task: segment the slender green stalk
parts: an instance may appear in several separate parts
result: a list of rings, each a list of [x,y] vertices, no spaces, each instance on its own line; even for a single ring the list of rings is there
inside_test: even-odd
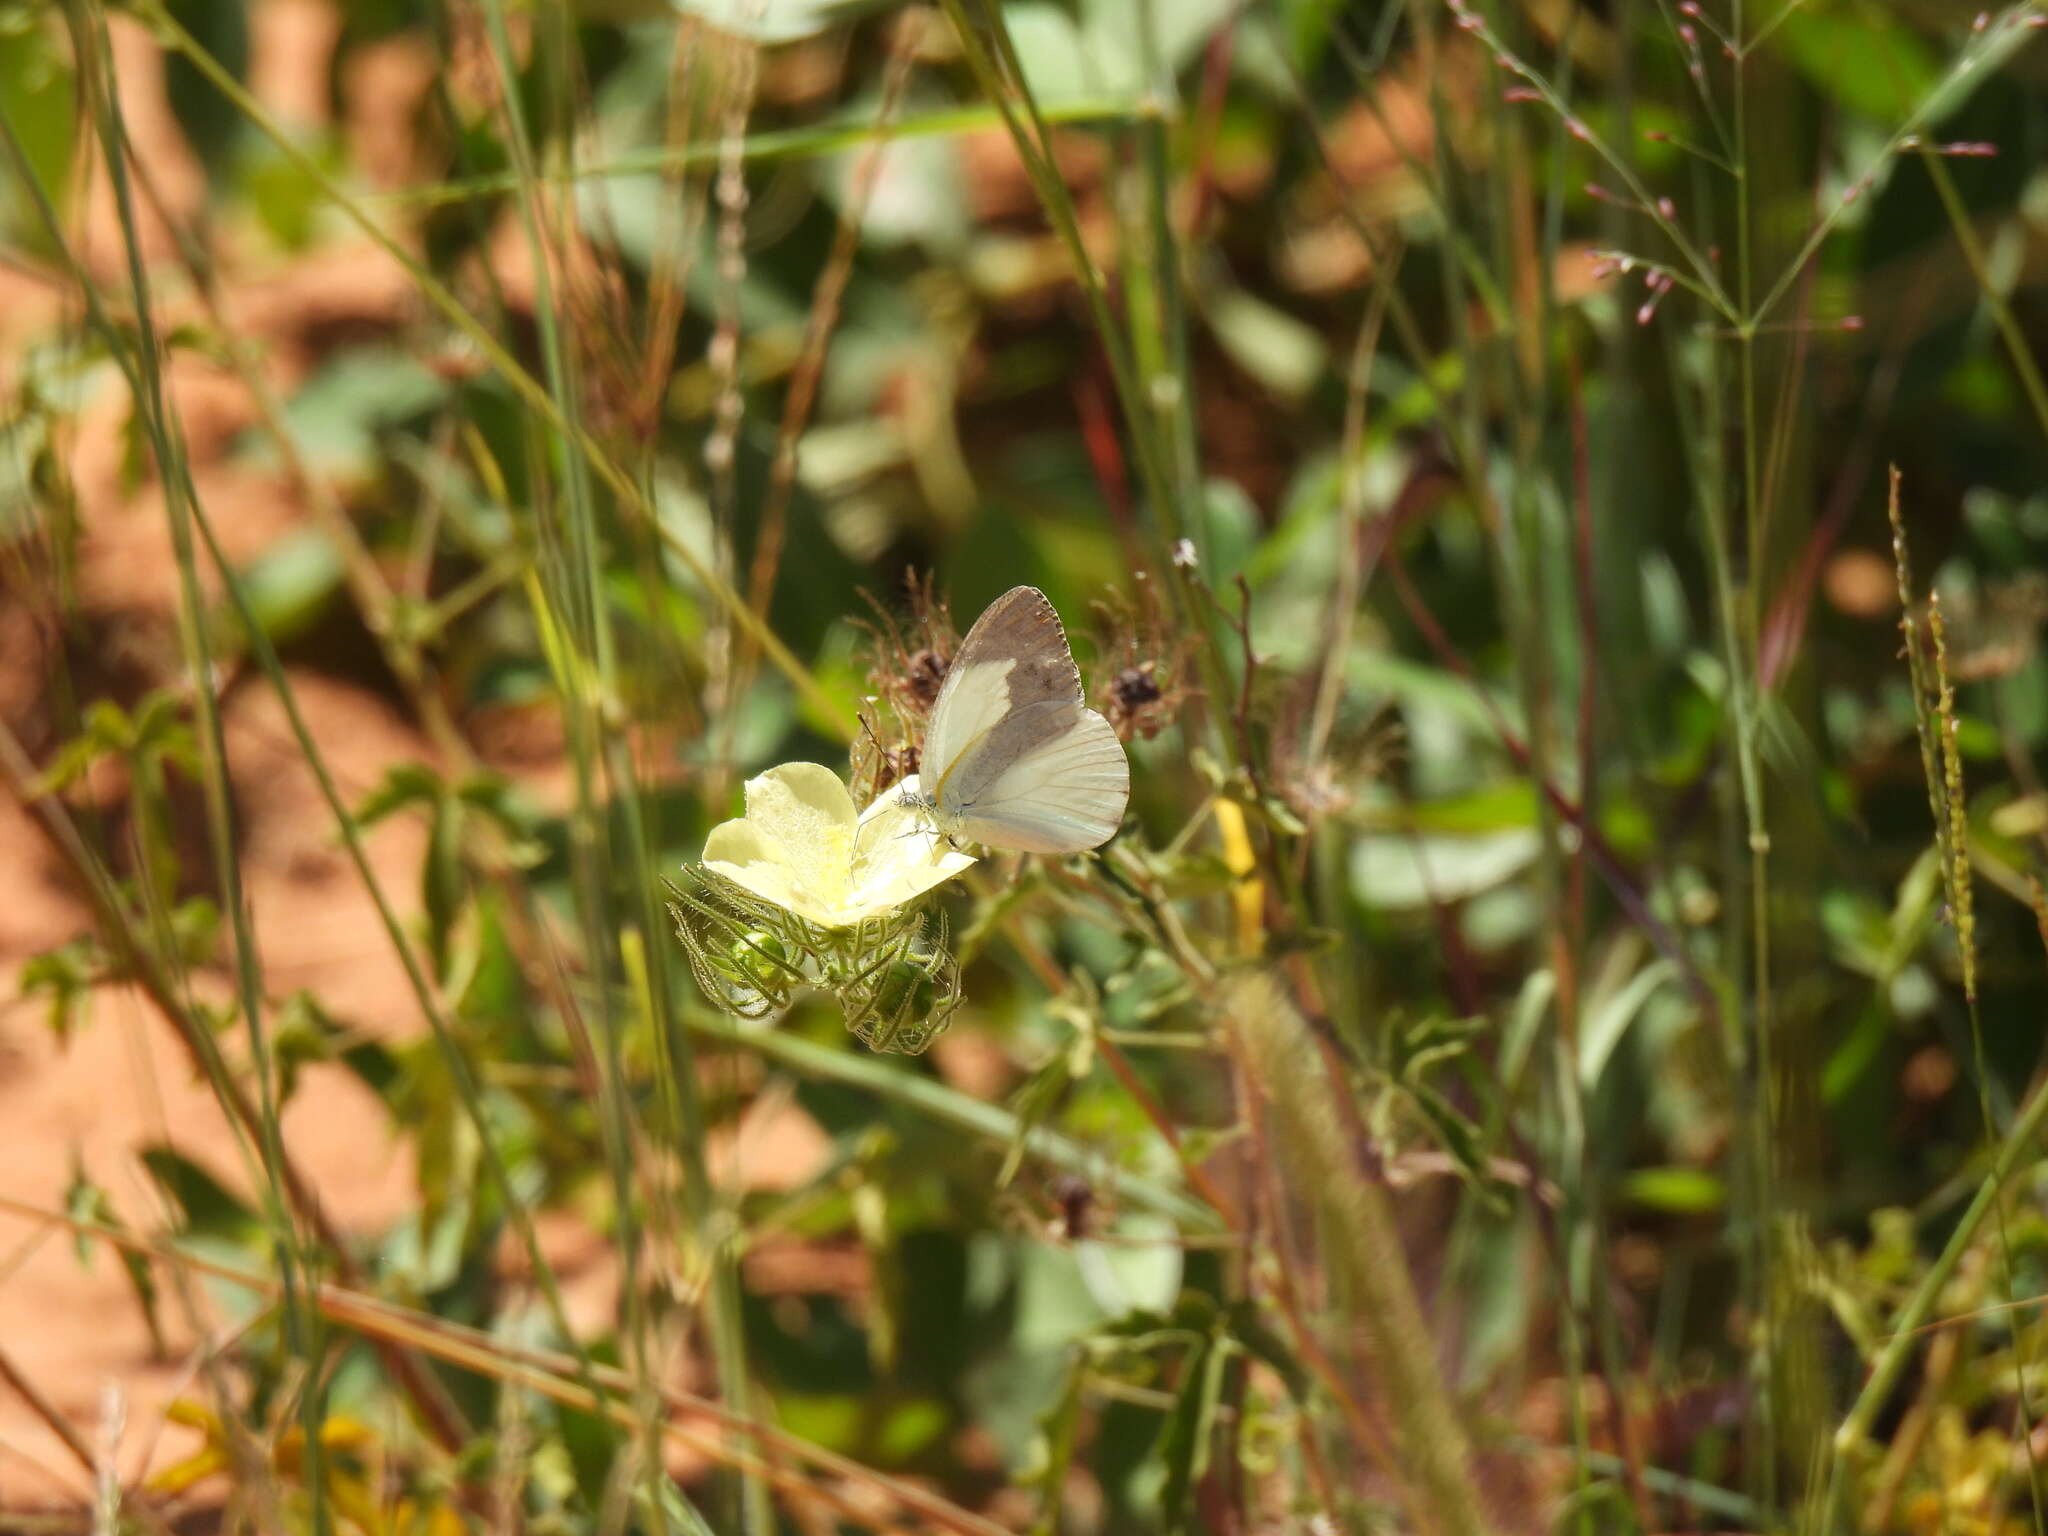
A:
[[[547,388],[522,367],[490,329],[480,321],[349,193],[325,166],[279,124],[203,46],[155,0],[142,0],[142,14],[167,46],[181,55],[383,252],[399,263],[425,300],[476,345],[490,367],[541,421],[556,432],[574,436],[594,475],[628,512],[644,521],[714,603],[727,610],[828,725],[850,740],[855,726],[841,701],[828,692],[727,582],[705,564],[685,538],[661,519],[638,485],[583,428],[572,426]]]
[[[1151,322],[1132,325],[1133,344],[1152,355],[1139,357],[1140,375],[1149,381],[1146,393],[1175,499],[1201,522],[1200,548],[1206,558],[1213,558],[1213,538],[1206,519],[1194,429],[1196,397],[1188,343],[1188,280],[1181,257],[1186,244],[1177,234],[1173,204],[1173,134],[1182,122],[1174,76],[1161,48],[1157,0],[1138,0],[1136,14],[1147,81],[1145,111],[1131,126],[1138,149],[1138,171],[1143,187],[1145,237],[1137,249],[1145,259],[1125,262],[1128,283],[1144,274],[1152,291]]]
[[[1761,478],[1753,273],[1753,169],[1749,157],[1748,89],[1740,48],[1746,32],[1743,0],[1733,0],[1731,27],[1738,55],[1730,76],[1731,157],[1733,161],[1737,327],[1734,340],[1741,463],[1742,557],[1733,574],[1737,632],[1730,654],[1737,665],[1728,683],[1736,714],[1736,755],[1748,857],[1748,913],[1749,1043],[1744,1098],[1747,1120],[1750,1276],[1750,1369],[1756,1408],[1749,1465],[1761,1507],[1778,1507],[1777,1374],[1773,1365],[1777,1326],[1777,1290],[1772,1278],[1774,1203],[1774,1098],[1777,1091],[1773,1045],[1769,860],[1770,842],[1761,765],[1762,668],[1761,585],[1764,578],[1766,525]]]
[[[511,1175],[484,1108],[481,1085],[419,956],[368,857],[361,828],[348,807],[305,718],[271,640],[255,614],[240,575],[224,553],[201,503],[191,505],[194,526],[220,579],[258,665],[286,713],[288,728],[340,833],[346,853],[367,893],[444,1061],[466,1118],[477,1138],[480,1160],[522,1245],[553,1325],[587,1368],[589,1354],[571,1326],[558,1282],[542,1249],[531,1211]]]
[[[1618,153],[1603,137],[1571,111],[1567,100],[1541,71],[1533,68],[1507,47],[1493,26],[1461,0],[1448,0],[1461,25],[1487,46],[1500,68],[1516,76],[1568,125],[1571,135],[1590,149],[1621,182],[1631,200],[1631,208],[1649,221],[1676,251],[1710,303],[1733,324],[1748,312],[1738,296],[1731,300],[1720,279],[1717,268],[1674,221],[1672,215],[1644,187],[1630,159]],[[1735,0],[1739,16],[1740,0]]]
[[[250,1138],[264,1140],[277,1119],[251,1100],[228,1069],[210,1025],[191,1005],[171,964],[137,937],[124,901],[111,875],[85,844],[61,804],[33,793],[34,769],[10,733],[0,732],[0,758],[24,801],[35,806],[54,840],[91,896],[98,928],[120,957],[124,973],[134,976],[187,1046],[227,1116],[239,1150],[248,1158]],[[0,99],[0,136],[84,305],[88,322],[101,337],[139,404],[149,399],[148,367],[130,354],[129,333],[114,322],[69,244],[48,195],[24,153],[4,101]],[[457,1449],[467,1437],[468,1427],[437,1381],[401,1351],[384,1350],[385,1364],[445,1449]],[[345,1279],[358,1279],[360,1268],[280,1142],[275,1142],[275,1173],[283,1195]],[[178,472],[176,483],[166,480],[166,497],[180,497],[189,517],[197,506],[175,432],[165,435],[163,465]],[[147,412],[146,431],[163,426],[162,416]]]
[[[2048,1129],[2048,1085],[2041,1085],[2023,1105],[2001,1142],[1989,1169],[1940,1252],[1891,1321],[1891,1331],[1862,1386],[1836,1432],[1826,1508],[1838,1512],[1845,1508],[1847,1466],[1861,1455],[1871,1428],[1923,1337],[1943,1291],[1986,1220],[1996,1209],[2004,1186],[2025,1160],[2037,1157],[2044,1129]]]
[[[314,1298],[334,1324],[377,1342],[398,1342],[483,1378],[532,1387],[553,1399],[587,1411],[608,1412],[615,1418],[628,1411],[623,1404],[589,1397],[578,1363],[558,1351],[524,1346],[484,1330],[414,1310],[374,1295],[323,1283]],[[958,1506],[918,1484],[891,1476],[765,1422],[729,1410],[713,1400],[665,1387],[660,1398],[665,1418],[679,1418],[754,1442],[780,1460],[805,1464],[851,1485],[868,1487],[926,1522],[930,1528],[974,1536],[1009,1536],[1003,1527]],[[280,1287],[262,1275],[74,1214],[42,1207],[0,1192],[0,1212],[92,1238],[177,1272],[220,1280],[257,1295],[276,1295]],[[666,1432],[700,1455],[733,1460],[733,1451],[666,1423]],[[620,1393],[630,1388],[630,1377],[614,1367],[596,1366],[589,1373]]]
[[[142,387],[135,404],[149,437],[163,489],[180,583],[178,626],[199,723],[201,775],[214,873],[232,932],[237,993],[255,1077],[263,1176],[261,1196],[283,1294],[281,1308],[286,1348],[305,1373],[298,1400],[313,1536],[325,1536],[331,1525],[325,1475],[324,1343],[318,1310],[309,1302],[310,1254],[294,1222],[282,1180],[285,1158],[257,940],[242,884],[229,785],[227,752],[192,534],[193,500],[182,436],[164,392],[154,305],[140,244],[129,174],[130,144],[109,62],[111,46],[103,13],[75,4],[67,14],[114,196],[133,299],[136,330],[133,378]]]
[[[779,1029],[742,1024],[698,1009],[686,1016],[689,1028],[710,1038],[741,1045],[804,1075],[863,1089],[967,1134],[1004,1147],[1021,1139],[1027,1152],[1053,1168],[1093,1179],[1112,1178],[1121,1206],[1165,1216],[1193,1233],[1214,1234],[1223,1230],[1217,1211],[1190,1193],[1150,1177],[1111,1167],[1104,1154],[1042,1126],[1024,1127],[1014,1113],[951,1088],[934,1078],[904,1070],[875,1056],[824,1046]]]
[[[566,552],[544,565],[560,565],[552,586],[565,597],[573,642],[587,663],[559,668],[575,783],[571,838],[576,903],[589,962],[606,968],[613,963],[608,904],[610,869],[606,815],[595,794],[593,748],[606,734],[601,723],[606,700],[617,696],[616,657],[608,620],[601,552],[580,406],[581,384],[575,359],[564,345],[554,286],[554,250],[545,232],[536,155],[502,0],[488,0],[483,10],[518,188],[517,206],[535,288],[534,308],[546,384],[564,426],[557,435],[568,513]],[[608,986],[598,989],[598,1120],[614,1190],[616,1238],[621,1258],[621,1313],[643,1431],[640,1473],[650,1508],[660,1508],[668,1485],[658,1428],[654,1353],[642,1265],[644,1248],[630,1103],[621,1048],[621,1023]],[[536,50],[558,98],[573,39],[556,37]],[[749,1477],[750,1530],[760,1530],[755,1511],[767,1509],[767,1491],[757,1477]],[[721,1379],[729,1399],[744,1401],[726,1355],[719,1349]],[[692,1184],[703,1182],[697,1139],[686,1138],[682,1151],[694,1162]],[[536,25],[561,18],[561,7],[548,7]],[[545,557],[561,547],[555,539],[540,540]],[[596,682],[596,696],[576,685],[585,678]],[[686,1494],[673,1495],[699,1520]]]
[[[1490,179],[1496,264],[1526,312],[1533,282],[1535,314],[1521,321],[1535,330],[1494,348],[1499,390],[1515,425],[1511,447],[1516,468],[1508,506],[1499,511],[1500,535],[1489,542],[1496,589],[1514,639],[1515,671],[1527,728],[1529,778],[1537,786],[1554,781],[1553,743],[1557,737],[1550,550],[1540,456],[1549,411],[1543,361],[1553,344],[1555,248],[1526,246],[1528,156],[1516,117],[1497,96],[1489,109],[1505,172]],[[1592,1536],[1591,1416],[1586,1397],[1590,1319],[1604,1267],[1593,1261],[1601,1250],[1598,1199],[1587,1149],[1586,1112],[1578,1067],[1582,958],[1570,926],[1559,818],[1548,797],[1536,795],[1539,899],[1551,920],[1545,946],[1560,977],[1550,1042],[1554,1154],[1563,1198],[1549,1257],[1560,1288],[1559,1316],[1578,1489],[1578,1528]],[[1565,162],[1572,81],[1560,66],[1555,87],[1561,109],[1551,153],[1555,166]],[[1576,786],[1583,806],[1593,805],[1591,783]],[[1559,66],[1569,63],[1568,33],[1558,44]]]
[[[1383,1188],[1356,1167],[1357,1153],[1337,1101],[1338,1085],[1331,1082],[1301,1020],[1272,981],[1258,976],[1237,981],[1230,991],[1229,1010],[1270,1110],[1274,1140],[1293,1182],[1320,1216],[1328,1262],[1356,1300],[1347,1320],[1370,1342],[1373,1367],[1383,1386],[1381,1400],[1395,1425],[1399,1459],[1417,1515],[1440,1536],[1485,1536],[1494,1529],[1481,1504],[1470,1447],[1442,1378],[1424,1314],[1405,1264],[1402,1243]]]
[[[1200,501],[1198,483],[1183,484],[1183,472],[1192,472],[1175,435],[1193,408],[1189,378],[1171,371],[1173,359],[1185,359],[1184,316],[1179,314],[1179,273],[1167,274],[1158,325],[1175,328],[1173,335],[1153,336],[1164,371],[1147,373],[1142,366],[1135,333],[1111,306],[1104,279],[1085,243],[1073,199],[1054,160],[1050,129],[1017,55],[1002,8],[990,0],[974,0],[984,26],[977,26],[964,0],[940,0],[976,81],[1001,114],[1036,194],[1078,277],[1124,414],[1152,517],[1153,559],[1181,623],[1200,636],[1199,663],[1207,692],[1218,701],[1233,695],[1220,611],[1197,590],[1194,573],[1177,556]],[[1153,142],[1153,196],[1164,197],[1165,138]],[[1157,94],[1166,85],[1156,58],[1148,61],[1154,95],[1148,104],[1156,114],[1168,106]],[[1239,752],[1248,767],[1254,766],[1239,722]],[[1161,264],[1178,260],[1170,251],[1161,253]],[[1209,550],[1197,548],[1197,562],[1209,558]],[[1221,736],[1213,716],[1208,729]]]
[[[963,0],[941,0],[968,64],[982,90],[1001,115],[1041,203],[1069,257],[1091,313],[1137,445],[1140,468],[1159,517],[1166,519],[1167,538],[1177,537],[1177,507],[1170,495],[1171,478],[1166,464],[1155,452],[1154,435],[1145,426],[1152,418],[1126,335],[1111,307],[1102,275],[1083,239],[1072,198],[1053,159],[1047,125],[1016,61],[1001,12],[983,6],[988,32],[998,52],[992,55]]]
[[[2035,0],[2021,0],[1993,17],[1977,30],[1946,75],[1934,85],[1873,156],[1851,185],[1857,189],[1868,188],[1882,167],[2031,38],[2031,19],[2043,14]],[[1855,198],[1839,199],[1823,213],[1796,252],[1755,305],[1742,303],[1740,325],[1753,328],[1763,324],[1783,301],[1809,263],[1855,205]]]
[[[747,134],[736,147],[740,160],[751,166],[830,157],[882,141],[963,136],[1004,126],[1001,114],[992,106],[969,105],[908,113],[891,120],[866,116],[841,123],[761,130]],[[591,182],[713,168],[723,153],[718,142],[696,142],[624,152],[608,159],[538,169],[539,181],[553,190]],[[508,171],[366,194],[366,205],[429,208],[499,196],[518,189],[519,173]],[[1075,126],[1117,125],[1139,120],[1152,110],[1149,103],[1133,104],[1104,99],[1045,102],[1040,110],[1047,123]]]
[[[1941,200],[1958,243],[1976,281],[1981,300],[1998,329],[2010,361],[2043,432],[2048,434],[2048,389],[2034,351],[2007,298],[1990,274],[1987,257],[1972,216],[1963,202],[1948,169],[1931,145],[1920,145],[1920,159]]]
[[[548,384],[567,425],[560,439],[566,467],[572,567],[559,575],[556,589],[574,592],[583,626],[577,645],[594,666],[574,668],[562,677],[572,714],[571,747],[576,766],[575,840],[579,851],[579,903],[588,954],[639,973],[664,1079],[659,1101],[671,1112],[670,1139],[682,1163],[685,1209],[692,1230],[708,1241],[710,1334],[721,1390],[742,1411],[751,1398],[735,1253],[718,1235],[724,1228],[704,1159],[705,1123],[689,1036],[676,1026],[665,945],[649,949],[638,937],[661,931],[658,875],[629,743],[607,720],[623,692],[606,588],[602,543],[590,481],[594,440],[582,427],[577,369],[551,302],[550,252],[543,233],[539,169],[520,98],[502,0],[487,0],[487,18],[499,65],[522,212],[537,283],[537,308]],[[637,1269],[642,1239],[637,1181],[632,1176],[631,1090],[625,1075],[618,1014],[601,988],[599,1009],[610,1087],[603,1113],[618,1194],[622,1245],[626,1250],[625,1320],[648,1402],[655,1386],[645,1301],[637,1292]],[[627,878],[635,896],[637,926],[619,924],[609,910],[612,856],[605,808],[595,794],[600,767],[609,803],[621,811]],[[751,1536],[771,1536],[775,1516],[767,1482],[751,1467],[742,1478],[742,1520]],[[548,12],[563,31],[554,41],[560,60],[574,56],[566,7]],[[657,1440],[649,1438],[647,1477],[664,1479]],[[609,935],[633,941],[631,955],[621,956]],[[594,679],[596,692],[572,686],[584,676]]]

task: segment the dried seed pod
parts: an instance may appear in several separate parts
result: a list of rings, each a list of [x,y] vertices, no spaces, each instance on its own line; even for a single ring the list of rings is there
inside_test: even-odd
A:
[[[901,680],[903,688],[922,709],[927,711],[936,702],[949,668],[948,658],[930,646],[923,646],[910,655],[903,669]]]
[[[1155,612],[1140,613],[1129,604],[1104,602],[1095,605],[1103,636],[1102,653],[1108,668],[1097,691],[1098,708],[1124,742],[1152,738],[1176,719],[1190,691],[1181,681],[1190,671],[1188,640],[1170,638],[1163,618]]]
[[[872,693],[908,725],[920,724],[938,697],[958,641],[946,603],[936,592],[931,577],[911,574],[906,581],[909,615],[900,618],[870,598],[878,622],[865,626],[871,641],[868,676]]]
[[[860,947],[863,965],[833,986],[850,1030],[873,1050],[907,1054],[920,1054],[946,1027],[961,998],[959,969],[946,945],[947,930],[941,918],[935,934],[928,935],[921,920],[896,925],[880,943]]]
[[[909,614],[901,617],[870,597],[877,620],[861,625],[869,637],[868,677],[871,708],[861,715],[863,729],[852,748],[851,775],[859,798],[870,799],[918,770],[918,748],[925,719],[938,697],[959,641],[944,599],[936,593],[932,577],[912,574],[905,581]]]

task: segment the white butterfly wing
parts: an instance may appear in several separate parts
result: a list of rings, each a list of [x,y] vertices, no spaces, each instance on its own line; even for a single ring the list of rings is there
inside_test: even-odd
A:
[[[1082,701],[1082,684],[1057,615],[1049,600],[1035,588],[1021,585],[1000,596],[980,615],[953,658],[929,717],[920,760],[920,776],[929,793],[940,796],[950,772],[966,750],[982,738],[1014,710],[1049,699]]]
[[[1129,799],[1129,768],[1122,743],[1103,716],[1075,701],[1047,700],[1013,712],[966,752],[956,765],[941,810],[954,834],[985,845],[1035,853],[1069,853],[1097,847],[1117,832]]]
[[[1044,700],[1083,700],[1081,681],[1057,615],[1049,600],[1035,588],[1021,585],[1000,596],[978,618],[953,659],[930,715],[920,761],[921,779],[935,797],[942,796],[949,774],[969,747],[982,739],[1013,711]]]
[[[1128,767],[1121,744],[1104,718],[1085,706],[1081,680],[1055,609],[1038,589],[1022,585],[1000,596],[976,621],[953,660],[929,719],[919,774],[947,831],[985,844],[1031,852],[1069,852],[1097,846],[1115,832],[1128,799]]]

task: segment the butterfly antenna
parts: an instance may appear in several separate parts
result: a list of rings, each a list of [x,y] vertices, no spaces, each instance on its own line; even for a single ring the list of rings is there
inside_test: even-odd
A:
[[[881,761],[886,764],[888,760],[888,750],[881,740],[866,710],[862,710],[856,716],[858,723]]]

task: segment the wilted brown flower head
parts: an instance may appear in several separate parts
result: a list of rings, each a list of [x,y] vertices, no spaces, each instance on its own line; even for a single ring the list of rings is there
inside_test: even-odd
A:
[[[1151,739],[1175,719],[1190,690],[1180,681],[1190,671],[1188,642],[1170,638],[1162,616],[1121,601],[1096,604],[1103,639],[1102,654],[1106,663],[1097,688],[1097,706],[1124,743],[1138,738]]]
[[[1057,1209],[1056,1234],[1072,1242],[1089,1237],[1097,1203],[1097,1193],[1089,1181],[1073,1173],[1063,1173],[1054,1179],[1050,1191]]]
[[[900,680],[903,688],[922,710],[928,711],[936,701],[949,666],[947,656],[929,646],[923,646],[910,655],[903,667]]]
[[[1107,695],[1122,711],[1135,712],[1159,701],[1163,694],[1156,677],[1157,662],[1148,660],[1136,666],[1124,668],[1111,678],[1107,686]]]
[[[1309,756],[1309,722],[1314,709],[1315,678],[1306,675],[1277,683],[1279,696],[1270,705],[1275,722],[1271,772],[1272,787],[1297,815],[1310,822],[1342,813],[1354,802],[1361,787],[1382,775],[1403,751],[1402,725],[1391,709],[1383,708],[1362,718],[1336,717],[1318,754]]]
[[[869,708],[862,711],[862,731],[853,748],[853,777],[857,793],[864,798],[878,794],[918,770],[918,748],[925,719],[937,699],[959,640],[944,599],[936,593],[932,576],[912,573],[905,578],[908,615],[897,614],[870,596],[876,622],[862,624],[870,640],[867,676],[870,688]]]

